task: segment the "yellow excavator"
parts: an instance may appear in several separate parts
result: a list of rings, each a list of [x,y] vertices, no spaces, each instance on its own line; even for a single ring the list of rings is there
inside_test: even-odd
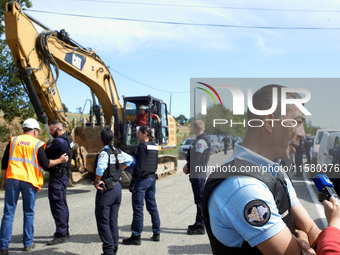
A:
[[[71,182],[75,183],[87,175],[95,172],[94,161],[97,154],[103,146],[100,139],[100,133],[103,128],[109,126],[115,133],[115,146],[132,155],[138,145],[136,134],[138,128],[134,124],[140,105],[148,107],[146,111],[149,116],[147,125],[153,130],[160,151],[176,147],[176,124],[174,118],[168,114],[166,103],[149,95],[145,96],[123,97],[124,105],[121,105],[113,78],[107,66],[93,50],[85,48],[71,39],[65,30],[57,31],[48,28],[23,11],[20,5],[16,2],[8,2],[5,7],[5,23],[6,41],[10,48],[14,58],[19,75],[25,86],[30,99],[33,105],[39,121],[48,128],[48,122],[57,119],[61,121],[66,129],[70,127],[57,87],[57,83],[60,69],[79,80],[90,88],[93,100],[93,105],[89,120],[81,119],[78,123],[73,119],[73,130],[69,129],[74,145],[74,154],[71,165]],[[169,155],[160,155],[157,172],[160,178],[177,172],[177,158]],[[130,173],[124,171],[122,175],[123,184],[128,184],[131,177]],[[152,119],[152,114],[157,114],[161,120],[160,123]],[[38,33],[33,23],[42,28],[42,32]],[[95,103],[97,97],[99,104]]]

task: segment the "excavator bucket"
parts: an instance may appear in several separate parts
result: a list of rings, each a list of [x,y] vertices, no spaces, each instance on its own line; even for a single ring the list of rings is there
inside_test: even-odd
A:
[[[114,118],[112,117],[110,125],[105,125],[105,121],[103,116],[100,121],[100,125],[96,125],[94,120],[88,124],[84,118],[77,127],[75,124],[75,119],[73,123],[75,128],[72,129],[71,137],[76,145],[74,147],[74,161],[71,165],[71,180],[73,183],[77,182],[82,179],[85,174],[90,173],[95,173],[94,165],[96,156],[100,151],[103,147],[100,136],[101,131],[106,127],[109,127],[113,132],[114,124]]]

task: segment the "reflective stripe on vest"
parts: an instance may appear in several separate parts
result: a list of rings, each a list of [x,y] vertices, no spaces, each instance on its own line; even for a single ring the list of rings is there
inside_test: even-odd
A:
[[[147,145],[147,150],[154,150],[158,151],[158,146],[156,145]]]
[[[37,151],[39,148],[42,141],[38,141],[34,148],[34,151],[32,155],[32,158],[30,159],[23,158],[13,157],[14,148],[16,143],[16,141],[18,137],[15,137],[13,141],[12,140],[11,153],[9,159],[9,161],[16,161],[24,163],[31,164],[33,167],[37,168],[40,172],[44,174],[44,172],[42,168],[39,165],[35,163],[37,152]]]

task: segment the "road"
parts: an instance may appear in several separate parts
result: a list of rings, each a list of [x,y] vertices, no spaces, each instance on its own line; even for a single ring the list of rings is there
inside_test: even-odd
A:
[[[119,229],[120,241],[118,253],[131,255],[138,254],[212,254],[207,235],[195,236],[190,236],[186,234],[187,225],[194,223],[196,208],[193,202],[192,190],[188,178],[182,171],[185,160],[178,160],[178,174],[157,182],[156,197],[161,220],[161,240],[158,244],[150,240],[152,233],[150,216],[145,209],[144,222],[144,229],[141,246],[126,246],[121,243],[122,238],[131,236],[130,227],[132,216],[131,195],[127,189],[123,189],[122,196],[122,202],[119,213]],[[93,255],[102,253],[101,242],[98,236],[94,214],[95,188],[86,182],[73,187],[68,187],[67,198],[70,209],[70,232],[71,236],[68,243],[54,246],[47,246],[45,242],[51,239],[55,229],[54,222],[50,212],[46,186],[38,193],[35,210],[35,249],[28,254],[51,255],[63,254],[78,255],[88,254]],[[323,228],[323,219],[322,206],[315,198],[316,190],[313,184],[300,180],[292,178],[301,202],[319,226]],[[22,238],[22,202],[19,200],[14,222],[12,241],[10,245],[10,254],[21,254],[23,249]],[[211,155],[211,164],[221,164],[233,153],[229,150],[227,156],[222,153]],[[0,211],[3,211],[3,192],[0,196]]]

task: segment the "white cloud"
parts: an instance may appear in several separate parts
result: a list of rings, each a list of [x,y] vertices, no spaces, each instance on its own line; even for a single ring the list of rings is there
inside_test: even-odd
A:
[[[281,55],[283,51],[278,48],[273,46],[270,47],[266,41],[262,36],[257,36],[257,45],[260,50],[267,56],[274,55]]]
[[[56,15],[52,14],[30,13],[53,29],[64,29],[69,32],[71,37],[85,47],[91,47],[94,51],[111,52],[121,55],[131,54],[144,49],[164,49],[221,50],[228,51],[251,44],[267,55],[273,55],[282,54],[287,46],[280,41],[313,41],[318,45],[322,44],[328,47],[338,48],[338,42],[326,41],[314,34],[318,31],[275,30],[235,28],[226,28],[161,24],[103,19],[85,18]],[[224,24],[246,26],[325,27],[340,27],[340,13],[288,11],[262,11],[249,9],[244,10],[217,8],[194,8],[167,6],[133,5],[83,1],[54,1],[32,0],[34,9],[65,13],[70,13],[95,16],[150,20],[183,22],[184,23],[217,24]],[[338,10],[340,6],[340,1],[326,0],[321,2],[302,0],[297,2],[292,0],[280,1],[260,0],[255,2],[247,0],[241,2],[227,3],[223,1],[211,0],[213,1],[198,1],[191,4],[202,6],[229,6],[234,7],[303,10]],[[334,31],[324,31],[325,35],[330,35],[334,38]],[[181,2],[172,1],[171,4],[185,5]]]

